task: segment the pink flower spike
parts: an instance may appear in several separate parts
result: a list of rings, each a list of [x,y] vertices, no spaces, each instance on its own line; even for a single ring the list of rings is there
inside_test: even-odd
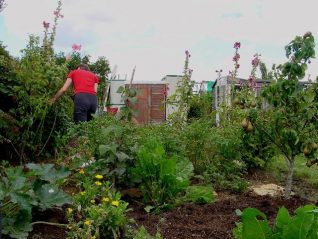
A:
[[[239,42],[235,42],[234,47],[235,49],[239,49],[241,45],[241,43]]]
[[[80,51],[82,46],[74,43],[72,46],[73,51]]]
[[[54,11],[53,14],[57,17],[59,17],[59,12],[58,11]]]
[[[51,23],[49,23],[45,21],[43,21],[43,27],[46,29],[48,29],[50,24]]]
[[[64,15],[60,14],[59,16],[62,18],[64,18]]]

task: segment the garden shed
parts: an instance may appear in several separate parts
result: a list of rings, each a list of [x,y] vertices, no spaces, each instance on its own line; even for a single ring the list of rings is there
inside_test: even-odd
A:
[[[137,103],[131,105],[132,108],[138,110],[138,115],[134,118],[141,124],[156,123],[160,123],[166,121],[166,108],[165,104],[166,96],[166,84],[154,83],[135,83],[130,86],[137,90]],[[128,87],[131,85],[127,84],[124,86]]]

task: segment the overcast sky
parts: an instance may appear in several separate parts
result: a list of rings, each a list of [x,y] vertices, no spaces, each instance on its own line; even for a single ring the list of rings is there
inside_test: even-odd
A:
[[[286,61],[284,47],[297,35],[302,35],[307,31],[311,31],[318,40],[318,0],[291,1],[285,0],[162,0],[64,0],[61,13],[65,16],[59,22],[55,46],[56,52],[63,51],[67,53],[72,51],[71,47],[73,43],[82,45],[82,53],[91,55],[95,59],[99,56],[105,56],[109,61],[112,69],[116,63],[118,67],[117,74],[130,76],[133,68],[136,64],[135,81],[159,82],[165,75],[174,74],[178,75],[182,74],[185,56],[185,50],[189,50],[191,55],[190,66],[193,70],[193,77],[194,81],[213,80],[217,77],[216,70],[222,69],[224,74],[233,69],[232,58],[234,54],[233,44],[237,41],[241,42],[239,77],[247,78],[251,70],[251,59],[255,53],[261,54],[261,60],[266,63],[269,69],[273,63],[282,63]],[[21,49],[25,47],[29,33],[43,36],[42,21],[53,22],[53,13],[57,4],[57,0],[6,0],[7,6],[0,14],[0,39],[12,55],[18,56]],[[310,66],[308,72],[313,80],[318,74],[318,62],[315,58]]]

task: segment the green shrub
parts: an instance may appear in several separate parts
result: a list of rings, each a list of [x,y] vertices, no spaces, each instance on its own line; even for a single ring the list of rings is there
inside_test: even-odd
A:
[[[200,95],[193,95],[190,100],[190,106],[188,114],[188,117],[189,121],[196,119],[204,118],[208,116],[212,113],[212,93],[210,92],[204,92]]]
[[[215,143],[217,142],[211,141],[214,139],[210,136],[216,132],[214,132],[215,128],[212,127],[211,122],[204,120],[197,120],[189,124],[182,130],[180,138],[184,147],[185,156],[191,161],[194,167],[194,172],[197,174],[201,174],[205,171],[207,166],[211,163],[216,152]]]
[[[179,160],[175,156],[169,157],[166,154],[162,144],[155,138],[148,138],[147,143],[141,147],[137,154],[137,158],[135,166],[132,170],[132,174],[133,178],[136,182],[140,182],[140,187],[146,202],[158,207],[164,204],[172,203],[179,193],[184,192],[189,185],[189,180],[193,171],[193,167],[190,161],[185,159]]]

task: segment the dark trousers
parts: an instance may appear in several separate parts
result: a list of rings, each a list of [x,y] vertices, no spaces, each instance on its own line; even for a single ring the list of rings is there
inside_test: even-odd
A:
[[[73,115],[75,123],[83,122],[85,121],[89,121],[92,119],[92,115],[96,112],[97,108],[97,99],[96,95],[94,95],[86,93],[77,93],[74,97],[74,115]]]

